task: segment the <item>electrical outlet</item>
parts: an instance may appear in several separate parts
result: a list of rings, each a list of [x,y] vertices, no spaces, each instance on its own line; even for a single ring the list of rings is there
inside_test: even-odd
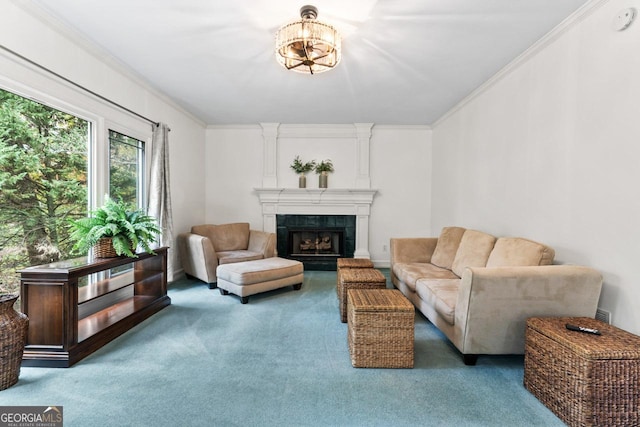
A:
[[[382,249],[384,253],[385,252],[386,254],[387,250],[387,245],[383,245]]]

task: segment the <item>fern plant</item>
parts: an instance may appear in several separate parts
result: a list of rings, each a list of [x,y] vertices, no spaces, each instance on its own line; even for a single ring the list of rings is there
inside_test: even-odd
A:
[[[71,228],[71,238],[76,241],[74,249],[82,252],[86,252],[103,238],[111,238],[114,250],[118,256],[125,255],[129,257],[137,257],[134,252],[140,245],[148,254],[155,254],[150,246],[161,232],[156,219],[137,209],[130,209],[128,204],[121,201],[115,201],[107,197],[104,206],[92,212],[89,217],[69,221]]]

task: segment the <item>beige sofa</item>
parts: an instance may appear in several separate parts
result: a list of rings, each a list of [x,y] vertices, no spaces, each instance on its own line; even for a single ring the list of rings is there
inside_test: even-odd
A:
[[[195,277],[209,284],[210,289],[215,288],[217,281],[216,270],[218,265],[274,257],[276,252],[275,246],[276,242],[276,234],[250,229],[249,223],[233,223],[220,225],[208,224],[193,226],[190,233],[184,233],[179,235],[177,240],[178,248],[184,271],[188,277]]]
[[[390,240],[392,282],[453,344],[462,353],[465,364],[474,365],[479,354],[524,354],[525,321],[528,317],[561,316],[595,317],[602,284],[602,275],[593,269],[579,266],[553,265],[554,250],[548,246],[522,238],[503,237],[499,238],[479,231],[455,227],[445,227],[438,238],[394,238]]]

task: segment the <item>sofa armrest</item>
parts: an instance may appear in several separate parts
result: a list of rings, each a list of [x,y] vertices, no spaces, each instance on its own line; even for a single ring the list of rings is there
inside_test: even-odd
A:
[[[391,266],[396,263],[427,263],[431,261],[431,257],[435,249],[438,239],[434,237],[420,238],[390,238],[390,258]]]
[[[594,317],[596,312],[602,285],[602,275],[594,269],[581,266],[559,265],[542,266],[489,268],[468,268],[464,271],[459,289],[455,312],[455,327],[462,333],[460,350],[464,354],[523,354],[526,318],[533,317],[566,316],[571,317]]]
[[[263,254],[264,259],[265,258],[275,257],[275,248],[276,240],[275,233],[266,232],[257,230],[250,230],[248,249],[250,251],[259,253]]]
[[[183,268],[186,274],[193,276],[207,283],[217,283],[216,269],[218,265],[218,258],[213,245],[209,238],[197,234],[187,233],[182,233],[177,237],[178,248]]]

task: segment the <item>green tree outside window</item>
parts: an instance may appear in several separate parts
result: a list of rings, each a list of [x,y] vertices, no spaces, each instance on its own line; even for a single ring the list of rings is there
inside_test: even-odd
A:
[[[87,184],[89,122],[74,116],[0,89],[0,292],[17,292],[19,280],[15,270],[28,266],[55,261],[69,257],[74,242],[69,240],[68,219],[86,216],[88,195]]]

